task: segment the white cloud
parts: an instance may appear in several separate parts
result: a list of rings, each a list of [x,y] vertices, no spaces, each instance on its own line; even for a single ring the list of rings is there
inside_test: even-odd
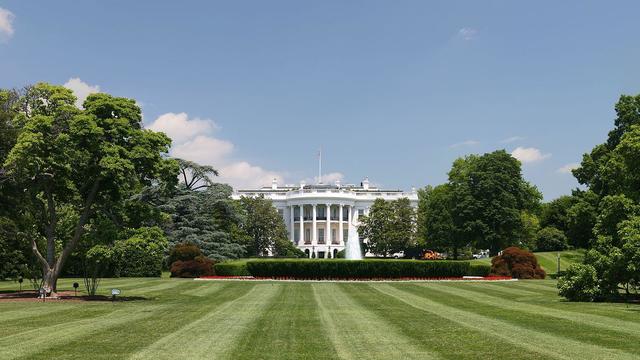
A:
[[[513,136],[508,138],[507,138],[500,141],[500,143],[505,143],[503,144],[512,143],[518,141],[524,140],[526,138],[519,136]]]
[[[466,28],[461,28],[458,32],[458,36],[467,41],[469,41],[475,39],[478,35],[478,30],[473,28],[465,27]]]
[[[15,19],[15,15],[10,11],[4,8],[0,8],[0,41],[7,41],[14,35],[13,20]]]
[[[474,146],[479,144],[479,141],[473,140],[468,140],[461,142],[450,145],[449,148],[457,148],[461,147]]]
[[[551,156],[551,154],[543,154],[539,149],[531,147],[529,148],[522,147],[518,147],[512,151],[511,155],[523,163],[531,163],[541,161]]]
[[[76,103],[77,108],[82,108],[82,105],[88,95],[100,92],[100,87],[97,85],[90,85],[86,83],[79,78],[70,78],[63,86],[73,91],[74,94],[77,98]]]
[[[570,163],[563,166],[556,170],[559,173],[566,174],[570,174],[573,172],[571,171],[580,167],[580,164],[578,163]]]
[[[251,188],[269,186],[275,177],[279,184],[284,184],[284,176],[282,172],[268,170],[241,160],[234,159],[233,154],[235,147],[233,143],[216,137],[214,132],[219,129],[214,120],[194,118],[190,119],[186,113],[167,113],[160,116],[152,123],[145,128],[163,132],[173,140],[172,148],[170,152],[172,156],[190,160],[205,165],[211,165],[219,171],[220,176],[213,180],[230,184],[235,188]]]
[[[213,120],[205,119],[198,119],[200,118],[189,119],[187,114],[183,112],[181,113],[167,113],[160,116],[148,127],[151,130],[163,132],[169,136],[174,142],[174,144],[181,144],[194,139],[197,135],[202,135],[206,136],[212,134],[218,127]]]

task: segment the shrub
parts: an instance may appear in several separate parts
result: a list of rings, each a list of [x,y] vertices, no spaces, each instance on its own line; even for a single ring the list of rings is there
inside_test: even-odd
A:
[[[113,247],[113,255],[112,257],[115,277],[161,277],[164,254],[167,244],[167,240],[162,231],[157,227],[150,228],[141,228],[130,231],[131,237],[125,240],[120,240],[116,241]]]
[[[201,249],[196,245],[192,243],[179,243],[174,246],[169,253],[168,262],[170,265],[179,260],[184,261],[194,260],[197,256],[203,256]]]
[[[172,263],[171,268],[171,277],[191,278],[195,277],[206,276],[214,275],[214,270],[213,266],[214,264],[212,260],[202,255],[200,255],[191,260],[178,260]]]
[[[571,301],[596,301],[600,296],[600,290],[598,286],[598,280],[595,268],[591,265],[579,264],[571,264],[563,276],[559,278],[557,285],[559,291],[559,295],[564,297]]]
[[[536,258],[531,252],[515,247],[509,247],[503,251],[501,255],[494,257],[491,262],[491,275],[502,276],[509,276],[521,279],[544,279],[546,274],[539,265]]]
[[[536,251],[559,251],[564,250],[568,248],[568,241],[564,233],[556,228],[552,227],[545,227],[538,232],[536,240]]]
[[[216,275],[223,276],[251,276],[247,268],[247,261],[225,261],[227,262],[218,263],[214,265],[214,270]]]
[[[341,260],[336,259],[316,260],[300,259],[302,260],[257,260],[247,262],[247,269],[251,275],[259,277],[286,277],[309,278],[388,278],[411,277],[461,277],[470,273],[470,263],[462,261],[431,261],[409,260]]]
[[[473,276],[481,276],[486,277],[487,275],[488,277],[491,272],[491,265],[487,264],[483,264],[471,263],[470,266],[469,271],[466,275]]]
[[[346,249],[343,249],[339,251],[336,254],[336,258],[338,259],[342,259],[346,258]]]

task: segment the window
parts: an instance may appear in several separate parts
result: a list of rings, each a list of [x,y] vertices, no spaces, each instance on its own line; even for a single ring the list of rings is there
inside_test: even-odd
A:
[[[295,206],[294,209],[294,216],[296,220],[299,220],[300,214],[300,208],[299,206]]]
[[[310,229],[305,229],[305,234],[304,243],[306,244],[310,244],[311,242],[311,238]]]
[[[343,232],[343,240],[345,243],[348,239],[348,229],[344,229]]]
[[[300,232],[298,228],[294,228],[294,242],[297,243],[299,242]]]
[[[363,216],[364,214],[364,209],[358,209],[358,214],[359,216]]]
[[[337,232],[336,229],[332,229],[331,232],[331,240],[333,244],[337,244],[339,243],[339,239],[336,236]]]
[[[316,207],[317,215],[316,213],[317,219],[325,220],[326,218],[326,216],[325,207],[318,206]]]
[[[320,244],[324,244],[325,242],[325,238],[324,233],[325,235],[324,229],[318,229],[318,243]]]

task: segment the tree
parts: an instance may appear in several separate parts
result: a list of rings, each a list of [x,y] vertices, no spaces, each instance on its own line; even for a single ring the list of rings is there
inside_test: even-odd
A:
[[[243,219],[241,227],[242,231],[247,235],[248,245],[247,249],[249,255],[258,256],[264,256],[267,252],[271,250],[274,256],[281,256],[283,251],[283,244],[288,241],[286,227],[282,218],[270,201],[261,196],[254,197],[241,197],[240,202],[243,212]]]
[[[193,243],[201,249],[204,255],[213,260],[221,260],[238,258],[244,256],[246,252],[246,235],[241,231],[242,211],[236,203],[231,198],[232,188],[224,184],[212,184],[202,190],[191,190],[181,185],[172,196],[165,200],[162,209],[171,215],[171,222],[166,230],[168,235],[170,245],[174,246],[179,243],[186,242]]]
[[[591,152],[583,155],[581,166],[572,172],[580,183],[588,187],[588,191],[584,192],[586,201],[578,208],[576,204],[569,212],[575,212],[574,218],[584,215],[588,219],[575,223],[580,224],[581,232],[587,234],[586,227],[594,223],[591,234],[596,241],[591,241],[592,248],[586,253],[583,265],[574,265],[568,269],[567,274],[558,284],[562,295],[572,300],[600,300],[620,297],[623,290],[627,297],[631,294],[638,296],[638,259],[640,259],[640,216],[640,144],[640,96],[630,96],[622,95],[615,107],[617,115],[614,129],[610,131],[606,142],[593,148]]]
[[[567,238],[562,231],[553,227],[549,226],[540,230],[537,235],[536,244],[536,251],[559,251],[564,250],[568,248]]]
[[[361,224],[358,229],[361,236],[367,239],[366,245],[368,250],[373,253],[386,257],[397,252],[403,251],[411,246],[415,243],[416,235],[416,212],[411,205],[409,200],[405,198],[389,201],[378,198],[374,202],[368,215],[360,218]]]
[[[4,162],[4,167],[13,182],[24,190],[22,200],[23,208],[38,220],[38,233],[45,238],[46,245],[44,249],[39,246],[37,237],[31,237],[31,247],[42,268],[45,289],[55,295],[58,278],[67,259],[78,244],[90,219],[99,213],[107,213],[110,208],[117,207],[134,192],[161,179],[167,184],[176,184],[177,166],[175,162],[164,157],[170,145],[170,139],[163,134],[143,129],[141,113],[134,100],[114,97],[107,94],[91,94],[84,103],[84,110],[74,107],[75,98],[70,90],[63,87],[40,83],[28,89],[19,100],[13,122],[20,130],[17,140]],[[62,208],[76,216],[70,236],[61,238],[59,216]],[[61,251],[56,251],[56,244],[61,245]]]
[[[451,212],[454,206],[452,198],[451,187],[449,184],[442,184],[426,192],[424,196],[420,200],[421,206],[423,206],[425,214],[422,218],[422,224],[426,246],[431,249],[438,251],[445,251],[450,253],[454,259],[458,258],[460,248],[468,245],[469,241],[458,225],[454,223],[454,216]]]
[[[470,242],[481,248],[489,248],[492,255],[496,255],[500,250],[514,243],[523,226],[521,214],[524,210],[535,211],[539,205],[542,196],[537,189],[522,178],[520,162],[502,149],[482,156],[472,155],[455,161],[449,174],[449,183],[451,187],[452,205],[451,212],[455,226]]]
[[[197,190],[209,187],[214,184],[210,177],[211,176],[219,176],[218,171],[211,166],[201,165],[191,161],[176,158],[180,169],[180,174],[185,186],[189,190]]]

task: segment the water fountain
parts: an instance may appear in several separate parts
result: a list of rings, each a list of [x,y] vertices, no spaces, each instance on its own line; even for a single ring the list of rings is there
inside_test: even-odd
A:
[[[362,260],[362,253],[357,231],[358,219],[358,215],[356,211],[352,217],[352,221],[349,225],[346,252],[345,256],[347,260]]]

